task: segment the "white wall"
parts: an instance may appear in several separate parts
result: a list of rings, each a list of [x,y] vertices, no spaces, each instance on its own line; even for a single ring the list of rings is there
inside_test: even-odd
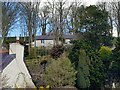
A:
[[[42,46],[53,46],[54,44],[53,40],[44,40],[44,43],[41,43],[41,40],[36,40],[36,45],[37,47]]]
[[[54,41],[52,40],[44,40],[44,43],[41,43],[41,40],[36,40],[36,45],[37,47],[42,46],[53,46],[54,45]],[[70,39],[65,39],[65,44],[70,44]]]
[[[32,79],[29,73],[23,60],[24,51],[24,47],[18,43],[13,43],[11,44],[10,45],[10,50],[9,50],[10,52],[8,53],[12,54],[16,54],[16,58],[4,69],[2,74],[8,76],[6,77],[10,79],[8,79],[8,84],[13,88],[27,88],[25,87],[35,88],[35,86],[33,82],[32,83]]]
[[[65,44],[70,44],[70,39],[65,39]]]

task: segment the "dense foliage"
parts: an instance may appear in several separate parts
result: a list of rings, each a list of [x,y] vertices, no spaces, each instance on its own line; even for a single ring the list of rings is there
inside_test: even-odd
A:
[[[88,42],[79,40],[80,41],[74,41],[74,45],[72,50],[71,51],[69,55],[69,57],[71,61],[75,66],[75,69],[76,67],[77,71],[81,69],[78,68],[78,66],[83,65],[82,67],[85,69],[85,68],[89,68],[89,73],[91,74],[88,74],[88,70],[84,70],[84,74],[86,74],[82,76],[89,76],[86,78],[90,78],[88,80],[86,79],[88,82],[87,82],[88,84],[90,80],[90,87],[99,87],[103,85],[105,80],[105,75],[104,71],[103,64],[99,56],[99,54],[92,46],[92,49]],[[81,50],[83,49],[86,51],[81,53],[80,54],[80,50]],[[81,64],[82,62],[86,62],[86,64],[84,63],[86,65]],[[86,54],[83,53],[86,53],[87,57],[85,55],[84,57],[82,56]],[[85,61],[81,61],[83,60],[87,60],[87,62]],[[83,80],[82,85],[84,82]],[[83,87],[78,87],[80,88],[81,88]],[[81,78],[76,78],[79,79]],[[78,86],[78,84],[76,85]],[[88,85],[89,87],[89,84]]]
[[[60,56],[64,51],[64,47],[61,45],[57,45],[53,46],[53,47],[51,51],[51,55],[53,59],[54,58],[55,59],[60,57]]]
[[[75,85],[76,75],[76,70],[73,68],[71,63],[69,59],[64,57],[65,58],[59,58],[61,59],[51,61],[50,65],[49,63],[48,66],[46,68],[45,72],[42,76],[42,80],[46,85],[50,85],[52,87],[58,87],[62,86],[60,87],[65,86],[74,86]]]
[[[36,47],[37,51],[37,53],[36,51],[37,55],[44,56],[49,55],[51,50],[50,48],[42,47]]]
[[[89,87],[93,88],[94,87],[99,88],[104,86],[106,81],[108,77],[109,67],[111,63],[111,58],[112,52],[110,48],[107,46],[112,46],[112,33],[110,33],[110,26],[108,20],[108,12],[104,9],[100,9],[100,8],[93,5],[93,6],[86,7],[82,6],[78,8],[78,12],[77,19],[78,17],[79,26],[78,33],[79,31],[81,36],[82,34],[83,38],[81,40],[77,40],[73,42],[73,47],[70,53],[69,52],[69,57],[71,61],[75,67],[75,68],[78,72],[78,75],[81,77],[77,77],[77,81],[80,81],[78,82],[80,83],[76,82],[76,86],[79,88],[85,88]],[[83,50],[86,51],[81,53],[81,52],[79,51]],[[89,63],[89,65],[87,64],[86,59]],[[88,74],[88,70],[84,68],[88,68],[89,72]],[[82,69],[80,68],[81,66],[82,64]],[[83,64],[83,62],[86,62],[86,63]],[[84,73],[83,71],[84,69]],[[88,58],[85,58],[86,57]],[[82,61],[83,60],[85,61]],[[88,78],[85,78],[86,77]]]
[[[113,51],[113,53],[111,57],[112,58],[112,62],[111,60],[112,65],[110,67],[110,72],[111,74],[110,75],[113,81],[114,80],[116,82],[120,82],[120,38],[118,38],[116,43],[116,47]]]
[[[89,75],[90,77],[89,67],[90,63],[89,59],[84,50],[80,50],[79,58],[78,65],[77,71],[78,69],[77,78],[77,84],[78,88],[88,88],[90,86],[90,82]]]
[[[110,57],[111,53],[112,55],[112,51],[109,47],[105,46],[102,46],[99,51],[100,55],[101,58],[104,59]]]
[[[94,47],[98,48],[102,45],[108,45],[106,46],[110,45],[108,46],[112,45],[111,43],[112,37],[112,33],[110,33],[110,26],[108,22],[108,12],[104,10],[100,10],[99,8],[95,6],[91,6],[87,7],[81,6],[82,7],[78,8],[78,20],[80,21],[79,23],[79,27],[80,27],[79,31],[84,33],[84,35],[85,39],[89,41],[90,44]]]
[[[111,60],[112,51],[109,47],[105,46],[101,46],[100,50],[99,51],[99,55],[101,60],[102,60],[104,67],[105,71],[109,69],[110,64]]]

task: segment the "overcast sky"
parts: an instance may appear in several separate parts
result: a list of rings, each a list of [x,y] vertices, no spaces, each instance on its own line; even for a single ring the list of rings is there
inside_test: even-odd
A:
[[[89,5],[87,6],[91,5],[95,5],[96,4],[98,0],[83,0],[83,2],[86,2],[86,5]]]
[[[98,0],[68,0],[69,2],[73,2],[77,1],[81,2],[79,1],[86,3],[87,6],[91,5],[95,5]],[[39,0],[42,2],[53,1],[51,0]],[[57,1],[61,1],[59,0],[54,0]],[[66,0],[62,0],[64,1]],[[33,1],[34,1],[35,0],[33,0]],[[99,0],[99,1],[100,1],[101,0]]]

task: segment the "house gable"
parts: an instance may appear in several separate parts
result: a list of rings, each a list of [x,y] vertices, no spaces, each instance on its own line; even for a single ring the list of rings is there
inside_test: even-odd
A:
[[[8,54],[8,52],[4,51],[1,50],[0,53],[1,58],[0,59],[1,63],[0,61],[0,69],[3,70],[6,66],[7,68],[7,65],[13,61],[16,57],[16,55],[14,54]]]

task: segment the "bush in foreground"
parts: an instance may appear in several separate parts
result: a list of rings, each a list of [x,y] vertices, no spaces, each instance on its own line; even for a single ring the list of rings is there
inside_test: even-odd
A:
[[[76,75],[77,72],[76,71],[72,66],[72,65],[69,59],[64,57],[65,58],[61,58],[57,60],[52,60],[51,62],[46,69],[45,73],[42,75],[42,81],[46,84],[52,86],[50,87],[55,87],[70,86],[74,86],[75,85]]]

